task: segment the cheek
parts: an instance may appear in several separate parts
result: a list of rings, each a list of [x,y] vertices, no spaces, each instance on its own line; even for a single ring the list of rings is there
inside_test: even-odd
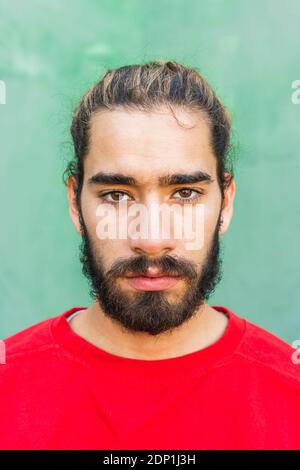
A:
[[[186,220],[184,220],[187,230],[185,237],[180,244],[180,251],[184,252],[187,257],[195,258],[195,261],[201,261],[206,255],[209,246],[210,246],[213,235],[215,231],[219,215],[219,208],[214,199],[211,200],[204,203],[199,204],[199,207],[193,210],[192,223]]]
[[[209,247],[212,241],[216,228],[218,221],[218,220],[220,213],[220,205],[218,205],[216,200],[214,200],[210,203],[205,206],[205,211],[204,220],[205,218],[204,227],[204,245],[206,248]]]
[[[215,202],[216,201],[212,201],[212,203],[205,204],[204,207],[204,227],[205,233],[209,234],[213,232],[215,229],[216,225],[219,215],[220,208],[219,207]]]
[[[82,198],[82,213],[93,247],[95,255],[100,254],[106,270],[108,269],[117,258],[129,256],[127,244],[127,241],[122,239],[118,239],[115,220],[113,209],[110,211],[109,207],[104,211],[104,205],[99,203],[96,197],[86,197],[83,193]]]
[[[205,220],[205,231],[208,235],[214,231],[220,214],[221,206],[221,193],[219,187],[210,192],[205,200],[205,216],[204,214]]]
[[[89,230],[89,232],[92,228],[94,233],[97,223],[97,207],[99,203],[98,199],[94,196],[91,196],[85,189],[85,187],[83,187],[81,197],[81,207],[82,213],[85,223]]]

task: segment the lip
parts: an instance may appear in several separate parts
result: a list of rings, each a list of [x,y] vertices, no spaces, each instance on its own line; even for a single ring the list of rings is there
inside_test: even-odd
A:
[[[126,280],[129,285],[137,290],[148,291],[164,290],[169,288],[175,285],[179,281],[179,276],[170,275],[164,274],[154,274],[156,275],[139,276],[133,275],[129,275],[125,277]]]

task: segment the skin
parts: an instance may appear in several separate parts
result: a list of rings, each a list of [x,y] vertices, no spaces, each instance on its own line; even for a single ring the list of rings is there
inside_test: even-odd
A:
[[[221,210],[223,222],[218,234],[223,235],[228,229],[233,213],[233,204],[236,188],[234,179],[225,191],[223,204],[217,178],[217,163],[210,144],[210,129],[203,113],[176,109],[176,116],[185,127],[179,126],[168,108],[160,108],[152,112],[129,111],[121,109],[111,111],[107,110],[94,114],[91,120],[90,147],[84,161],[84,179],[81,196],[81,204],[82,214],[94,247],[101,252],[107,271],[118,257],[125,258],[145,254],[150,258],[159,257],[166,254],[182,256],[197,263],[200,270],[205,258]],[[105,315],[97,301],[88,307],[87,314],[80,314],[71,320],[70,325],[74,332],[96,346],[112,354],[133,359],[164,359],[181,356],[204,348],[217,341],[224,334],[228,321],[227,316],[219,313],[205,302],[198,310],[194,316],[174,330],[165,332],[154,337],[144,332],[125,331],[122,326]],[[129,195],[124,198],[149,206],[152,202],[160,204],[164,202],[175,203],[187,196],[177,191],[187,188],[204,192],[197,202],[204,204],[204,246],[199,251],[185,249],[185,240],[175,239],[133,239],[129,237],[125,240],[98,240],[95,229],[99,220],[95,214],[99,201],[99,192],[122,191]],[[158,185],[158,178],[167,174],[180,173],[193,173],[200,170],[210,174],[213,181],[162,187]],[[122,185],[88,185],[88,179],[100,171],[106,173],[119,173],[132,176],[138,181],[138,186]],[[67,191],[70,216],[77,232],[81,233],[74,190],[74,180],[70,176],[67,186]],[[179,280],[175,285],[164,292],[170,302],[174,302],[184,294],[186,287],[186,280]],[[119,278],[122,288],[135,295],[135,289],[127,284],[125,279]],[[192,192],[188,197],[192,198],[198,194]]]

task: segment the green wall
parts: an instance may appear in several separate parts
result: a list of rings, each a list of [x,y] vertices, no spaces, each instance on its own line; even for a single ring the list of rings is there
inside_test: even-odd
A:
[[[82,274],[78,254],[79,238],[69,221],[62,171],[72,152],[69,128],[72,109],[80,95],[108,68],[160,58],[169,58],[200,68],[233,113],[235,141],[238,145],[238,161],[236,169],[237,190],[234,217],[229,230],[223,238],[224,252],[223,279],[209,305],[223,305],[289,341],[300,338],[300,265],[299,247],[300,105],[291,103],[292,82],[300,77],[300,1],[262,0],[154,0],[150,1],[126,0],[49,0],[1,0],[0,5],[0,79],[6,83],[6,104],[0,105],[1,237],[0,298],[0,337],[5,337],[43,319],[56,315],[73,306],[84,306],[90,303],[87,283]]]

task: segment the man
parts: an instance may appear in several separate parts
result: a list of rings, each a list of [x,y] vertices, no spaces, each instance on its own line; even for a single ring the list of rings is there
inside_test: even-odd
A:
[[[219,237],[227,231],[231,221],[236,188],[229,156],[230,144],[230,119],[228,113],[207,82],[196,70],[174,62],[158,61],[110,70],[82,98],[74,114],[71,129],[76,155],[65,172],[70,215],[77,232],[82,236],[81,257],[84,273],[89,280],[94,303],[88,307],[76,307],[32,326],[5,340],[7,356],[5,365],[1,365],[1,448],[8,449],[283,449],[300,448],[300,369],[292,361],[293,348],[275,336],[239,316],[225,306],[209,306],[207,300],[221,278],[221,266]]]

